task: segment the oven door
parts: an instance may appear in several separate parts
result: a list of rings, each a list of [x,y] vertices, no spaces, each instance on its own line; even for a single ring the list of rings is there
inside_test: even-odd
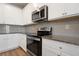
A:
[[[28,37],[27,38],[27,46],[28,52],[29,52],[33,55],[41,56],[42,54],[42,43],[40,38]]]

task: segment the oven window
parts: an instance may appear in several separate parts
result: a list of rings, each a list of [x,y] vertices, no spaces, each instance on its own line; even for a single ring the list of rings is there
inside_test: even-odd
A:
[[[41,53],[41,49],[39,48],[41,48],[40,41],[38,41],[31,39],[27,39],[27,47],[30,51],[36,55],[38,55],[38,57]]]

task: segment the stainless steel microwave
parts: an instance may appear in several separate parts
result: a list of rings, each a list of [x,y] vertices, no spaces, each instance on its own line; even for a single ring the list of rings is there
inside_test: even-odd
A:
[[[48,21],[48,7],[49,6],[45,5],[41,7],[40,6],[39,11],[36,10],[32,12],[32,21],[35,22],[44,21]]]

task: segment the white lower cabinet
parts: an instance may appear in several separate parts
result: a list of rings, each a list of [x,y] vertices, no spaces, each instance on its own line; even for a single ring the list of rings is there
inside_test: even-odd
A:
[[[47,39],[43,39],[42,42],[42,56],[60,56],[61,53],[55,44],[57,43],[53,44],[55,45],[51,44],[51,41]]]
[[[55,49],[51,49],[48,47],[44,47],[42,51],[42,55],[45,56],[57,56],[57,51]]]
[[[62,55],[65,53],[70,55],[73,56],[79,56],[79,46],[71,44],[62,43],[61,45],[62,49],[62,53],[63,51]]]
[[[62,42],[51,40],[47,39],[43,39],[42,42],[42,55],[45,56],[79,56],[79,46],[75,45]]]
[[[0,52],[1,52],[8,49],[8,41],[5,35],[0,35]]]
[[[19,40],[17,36],[20,36],[17,34],[8,34],[7,36],[8,44],[8,48],[11,49],[15,48],[19,46],[19,42],[17,41]]]
[[[4,35],[0,35],[0,52],[8,51],[9,50],[14,49],[20,46],[23,48],[25,48],[25,46],[22,47],[23,44],[21,46],[20,42],[24,43],[25,42],[27,41],[22,41],[20,40],[25,40],[25,35],[23,34],[2,34]]]
[[[4,35],[0,35],[0,52],[8,51],[9,50],[14,49],[18,47],[20,47],[24,49],[25,52],[26,50],[26,35],[24,34],[2,34]]]
[[[19,40],[20,38],[19,44],[22,49],[24,49],[25,53],[27,50],[26,48],[27,44],[26,46],[27,39],[26,41],[26,35],[25,34],[21,34]]]

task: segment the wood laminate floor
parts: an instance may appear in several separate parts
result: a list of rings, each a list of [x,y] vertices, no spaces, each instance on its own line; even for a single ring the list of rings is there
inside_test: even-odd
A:
[[[27,53],[24,52],[22,48],[17,48],[6,52],[0,53],[0,56],[30,56],[30,55],[27,51]]]

